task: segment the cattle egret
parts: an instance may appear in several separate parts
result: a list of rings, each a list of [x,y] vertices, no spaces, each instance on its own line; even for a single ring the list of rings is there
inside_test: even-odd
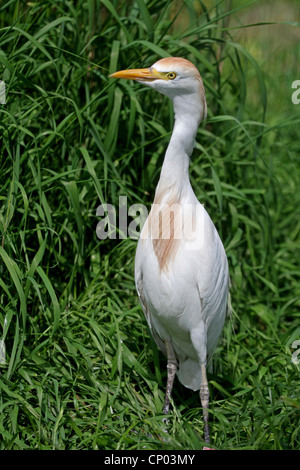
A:
[[[228,266],[225,250],[213,223],[203,206],[196,198],[189,179],[189,158],[192,152],[199,123],[206,117],[206,101],[203,83],[198,69],[186,59],[175,57],[169,57],[159,60],[149,68],[118,71],[110,76],[117,78],[132,79],[165,95],[172,100],[175,114],[175,122],[171,138],[167,148],[153,204],[147,220],[141,232],[137,248],[135,262],[135,282],[141,304],[152,335],[159,348],[167,356],[167,383],[163,413],[169,414],[170,399],[175,373],[184,386],[195,391],[200,390],[200,397],[203,414],[205,443],[210,443],[208,419],[209,399],[209,390],[206,371],[208,363],[215,349],[223,327],[226,311],[229,281]]]

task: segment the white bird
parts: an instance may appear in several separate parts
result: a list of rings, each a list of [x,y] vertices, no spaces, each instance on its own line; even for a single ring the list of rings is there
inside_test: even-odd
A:
[[[152,334],[159,348],[167,356],[167,385],[163,413],[168,414],[175,373],[184,386],[195,391],[200,390],[200,397],[203,413],[205,443],[210,443],[208,418],[209,402],[209,389],[206,371],[207,365],[216,347],[225,320],[229,283],[228,263],[224,248],[213,222],[204,208],[195,195],[190,182],[189,173],[189,158],[192,153],[199,124],[206,116],[207,107],[203,83],[198,69],[188,60],[176,57],[169,57],[159,60],[149,68],[141,69],[123,70],[110,75],[115,78],[133,79],[167,96],[172,100],[175,114],[175,122],[172,134],[165,156],[152,207],[139,239],[135,259],[135,280],[137,290],[144,313]]]

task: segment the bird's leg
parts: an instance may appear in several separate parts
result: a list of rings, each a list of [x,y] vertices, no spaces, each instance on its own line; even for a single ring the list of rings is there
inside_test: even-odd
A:
[[[172,391],[174,380],[177,369],[177,362],[175,354],[172,345],[170,341],[166,341],[165,343],[167,355],[167,384],[164,404],[163,411],[164,414],[169,414],[170,398]]]
[[[209,390],[206,372],[206,368],[205,364],[201,364],[202,381],[200,389],[200,398],[203,411],[204,429],[204,433],[205,443],[208,444],[210,443],[210,436],[208,420],[209,420],[209,415],[208,411],[209,407]]]

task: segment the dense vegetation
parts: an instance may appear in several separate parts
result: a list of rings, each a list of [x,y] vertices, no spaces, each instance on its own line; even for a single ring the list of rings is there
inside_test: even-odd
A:
[[[97,207],[105,202],[119,208],[119,196],[126,196],[128,206],[140,202],[150,207],[173,122],[172,108],[168,99],[131,82],[109,79],[109,74],[121,68],[149,66],[159,58],[171,55],[186,57],[197,65],[205,83],[209,119],[200,127],[190,169],[193,188],[215,222],[228,254],[232,286],[232,314],[227,322],[215,358],[215,368],[210,375],[212,444],[218,449],[299,449],[299,366],[291,361],[294,341],[300,339],[299,314],[300,204],[299,109],[291,100],[292,82],[299,78],[299,41],[291,40],[285,50],[270,50],[270,42],[254,31],[275,31],[277,24],[243,28],[248,24],[268,22],[268,18],[250,16],[255,6],[241,7],[241,2],[212,2],[88,0],[23,2],[12,0],[0,3],[0,78],[6,85],[6,104],[0,104],[0,373],[0,449],[201,449],[203,445],[202,416],[198,394],[186,390],[176,380],[168,434],[163,431],[162,414],[165,379],[165,361],[152,342],[135,292],[133,269],[136,240],[129,238],[97,239]],[[280,25],[280,35],[299,38],[299,23]],[[286,2],[286,7],[298,12],[296,2]]]

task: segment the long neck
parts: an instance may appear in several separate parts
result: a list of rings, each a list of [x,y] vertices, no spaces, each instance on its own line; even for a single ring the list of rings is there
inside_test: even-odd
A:
[[[155,197],[155,202],[162,202],[163,199],[169,200],[170,199],[179,199],[183,188],[190,186],[189,173],[189,158],[193,150],[196,135],[200,120],[200,112],[199,107],[195,101],[185,99],[182,97],[175,97],[173,101],[175,116],[175,122],[172,134],[165,156]]]

